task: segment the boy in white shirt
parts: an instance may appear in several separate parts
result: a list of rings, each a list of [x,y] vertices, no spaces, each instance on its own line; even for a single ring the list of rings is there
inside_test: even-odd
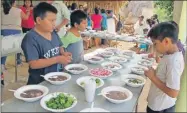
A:
[[[158,24],[151,29],[148,34],[148,35],[152,40],[155,47],[157,51],[158,52],[164,55],[155,71],[153,68],[148,68],[150,69],[145,71],[145,74],[152,82],[148,97],[148,100],[147,113],[152,113],[171,112],[175,112],[175,104],[180,88],[180,78],[183,72],[184,68],[184,64],[183,55],[181,51],[180,53],[177,46],[178,36],[178,31],[176,27],[170,23],[169,22],[165,22]]]

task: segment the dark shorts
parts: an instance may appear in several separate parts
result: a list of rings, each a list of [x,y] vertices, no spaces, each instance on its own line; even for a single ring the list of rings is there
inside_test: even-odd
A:
[[[147,106],[147,113],[170,113],[175,112],[175,105],[167,109],[160,111],[154,111]]]

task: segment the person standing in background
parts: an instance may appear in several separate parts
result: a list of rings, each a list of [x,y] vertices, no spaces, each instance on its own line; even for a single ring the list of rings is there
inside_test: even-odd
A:
[[[21,24],[23,33],[25,33],[30,30],[34,27],[33,12],[33,7],[32,0],[24,0],[24,5],[21,7],[19,8],[25,13],[28,11],[26,10],[30,10],[30,15],[28,19],[26,20],[22,19],[22,23]]]
[[[83,5],[79,5],[79,10],[85,11],[84,10]]]
[[[101,29],[102,31],[107,30],[107,17],[105,9],[101,9],[102,20],[101,25]],[[107,43],[105,39],[101,39],[101,44],[105,45]]]
[[[69,23],[70,19],[70,12],[67,7],[62,1],[52,0],[51,0],[51,4],[56,8],[58,12],[57,13],[57,17],[55,29],[57,32],[59,36],[59,37],[63,37],[64,36],[66,32],[66,28],[65,28],[68,23]]]
[[[29,18],[30,14],[30,10],[28,10],[27,9],[26,14],[20,9],[16,7],[16,0],[3,0],[3,4],[2,2],[3,7],[3,11],[1,13],[1,20],[2,18],[1,23],[2,21],[1,28],[1,34],[2,36],[6,36],[18,34],[22,33],[21,22],[22,19],[27,20]],[[6,58],[7,57],[2,57],[1,60],[2,71],[6,70],[5,66]],[[18,53],[17,56],[17,64],[20,65],[21,65],[22,61],[21,60],[21,53]]]
[[[97,31],[100,31],[101,29],[102,16],[99,14],[99,9],[97,8],[94,9],[95,15],[94,13],[91,17],[92,22],[93,20],[93,29]],[[95,42],[95,46],[98,47],[99,47],[100,39],[98,38],[94,38]]]
[[[76,3],[72,3],[71,8],[71,12],[72,12],[78,9],[77,6],[77,4]]]

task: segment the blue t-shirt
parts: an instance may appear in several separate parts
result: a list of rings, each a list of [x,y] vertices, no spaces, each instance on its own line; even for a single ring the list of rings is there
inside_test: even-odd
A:
[[[87,15],[87,26],[90,26],[91,28],[92,24],[91,19],[89,15]]]
[[[61,42],[59,37],[55,31],[53,32],[52,33],[52,39],[50,40],[48,40],[43,37],[39,34],[33,29],[27,33],[22,41],[21,47],[24,53],[27,62],[34,60],[43,59],[51,58],[60,55],[60,47],[62,46],[62,42]],[[48,67],[39,69],[31,69],[29,66],[29,77],[27,85],[28,84],[37,84],[43,81],[44,79],[39,75],[44,75],[50,72],[54,72],[58,71],[57,68],[58,64],[55,64]]]
[[[101,24],[102,28],[107,29],[107,15],[104,13],[100,14],[102,15],[102,23]]]

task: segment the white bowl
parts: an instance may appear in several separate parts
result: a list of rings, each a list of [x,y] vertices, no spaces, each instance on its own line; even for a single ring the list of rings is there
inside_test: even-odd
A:
[[[97,89],[103,86],[104,85],[104,81],[101,79],[97,77],[89,76],[83,76],[85,77],[81,77],[76,80],[76,83],[81,87],[84,89],[84,86],[81,85],[81,82],[83,82],[87,80],[92,78],[95,79],[99,79],[100,81],[100,85],[95,87],[97,88]]]
[[[127,58],[115,56],[111,57],[108,59],[113,62],[120,63],[118,64],[123,64],[127,62],[128,61]],[[118,61],[117,62],[117,60],[118,60]]]
[[[80,74],[88,69],[88,67],[82,64],[70,64],[66,66],[65,65],[65,69],[69,72],[73,74]],[[77,71],[73,70],[69,70],[70,68],[74,68],[75,67],[80,67],[84,69],[85,70]]]
[[[92,64],[98,64],[104,61],[105,60],[101,57],[96,56],[93,56],[85,58],[85,62],[86,61]],[[90,58],[101,59],[98,61],[90,60],[92,59]]]
[[[136,75],[132,75],[128,77],[124,80],[127,85],[133,87],[139,87],[144,85],[146,81],[143,77]],[[142,81],[142,83],[138,84],[131,83],[127,82],[129,81],[129,77],[130,78],[138,79]]]
[[[100,54],[100,55],[105,58],[108,58],[114,55],[114,53],[112,52],[106,51],[102,51],[98,53]],[[105,54],[103,53],[108,53],[106,54]],[[108,54],[109,54],[110,55],[106,55]]]
[[[145,70],[149,69],[143,66],[135,66],[131,68],[132,73],[140,75],[144,75],[144,70]],[[140,70],[136,68],[142,68]]]
[[[124,56],[126,58],[130,59],[131,58],[133,58],[136,53],[136,52],[129,50],[124,50],[120,52],[119,53],[120,56]],[[128,57],[129,57],[129,58],[128,58]]]
[[[125,102],[131,100],[131,99],[133,96],[132,92],[129,90],[123,87],[119,86],[111,86],[107,87],[103,89],[102,90],[101,92],[102,96],[111,102],[117,104]],[[112,99],[107,97],[106,94],[107,92],[111,92],[109,91],[119,91],[124,92],[127,96],[127,98],[123,100],[118,100]]]
[[[146,67],[150,67],[154,64],[150,61],[148,60],[142,60],[138,62],[138,64]]]
[[[76,97],[70,94],[61,92],[54,92],[56,93],[52,93],[47,95],[41,99],[40,104],[42,107],[43,108],[46,110],[53,112],[64,112],[74,107],[75,105],[76,107],[77,101]],[[69,95],[75,99],[75,100],[71,107],[64,109],[52,109],[47,107],[46,102],[47,101],[48,101],[52,98],[54,98],[58,96],[58,95],[62,93],[66,95]]]
[[[105,48],[105,51],[107,51],[111,52],[116,53],[120,52],[120,50],[116,48],[112,47],[107,47],[109,48]]]
[[[28,102],[32,102],[36,101],[40,99],[48,93],[49,91],[47,87],[40,85],[25,85],[27,86],[23,86],[19,88],[14,92],[14,96],[18,99]],[[37,97],[31,98],[24,98],[20,96],[22,92],[23,93],[25,91],[30,90],[34,90],[32,89],[37,89],[42,91],[44,93],[42,95]]]
[[[59,85],[63,84],[71,79],[71,75],[67,73],[61,72],[52,72],[50,73],[49,73],[43,76],[46,81],[50,82],[50,83],[55,85]],[[48,78],[55,76],[58,76],[59,75],[67,77],[67,79],[62,81],[52,81]]]
[[[113,72],[111,70],[102,68],[96,68],[91,70],[90,69],[89,74],[95,77],[98,77],[102,79],[105,79],[113,75]],[[102,69],[106,70],[110,72],[110,74],[106,76],[98,75],[96,75],[90,72],[93,70],[95,70],[95,69]]]
[[[142,58],[143,60],[147,60],[153,62],[155,62],[155,59],[153,58],[149,58],[148,55],[143,55]]]
[[[120,64],[112,62],[105,62],[101,64],[102,67],[106,69],[113,70],[111,71],[116,71],[122,69],[122,66]],[[114,68],[106,67],[110,65],[115,65],[118,66]]]

